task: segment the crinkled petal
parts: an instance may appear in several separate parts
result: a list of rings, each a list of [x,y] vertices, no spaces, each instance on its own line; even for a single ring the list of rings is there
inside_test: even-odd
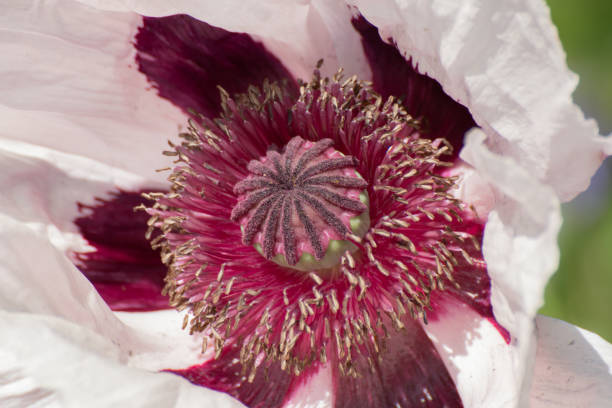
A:
[[[383,38],[393,40],[405,55],[412,58],[420,70],[440,82],[447,93],[467,107],[488,136],[487,143],[496,153],[509,156],[543,182],[551,186],[563,200],[569,200],[587,187],[591,177],[605,156],[596,123],[586,119],[571,97],[579,79],[566,66],[564,53],[547,6],[540,0],[486,3],[475,0],[425,2],[421,1],[369,0],[352,0],[364,17],[379,28]]]
[[[0,40],[0,74],[3,80],[0,86],[0,137],[52,148],[61,152],[83,156],[151,179],[164,180],[164,174],[154,173],[155,169],[167,166],[167,161],[159,152],[164,149],[167,139],[174,136],[185,121],[184,115],[169,103],[160,99],[137,68],[132,40],[141,18],[133,13],[107,12],[94,9],[70,0],[43,2],[14,0],[3,4],[0,25],[2,36]]]
[[[0,266],[0,309],[8,311],[59,317],[92,330],[112,341],[120,352],[120,360],[127,364],[154,370],[185,367],[194,363],[206,361],[211,355],[200,353],[201,339],[190,335],[180,327],[184,316],[173,310],[148,313],[121,314],[119,319],[103,301],[93,287],[68,259],[65,254],[50,243],[47,236],[51,231],[39,231],[0,213],[0,256],[4,260]]]
[[[407,61],[395,46],[387,43],[380,37],[378,29],[360,16],[352,19],[354,28],[360,33],[364,50],[372,70],[372,87],[386,99],[390,96],[401,98],[402,104],[411,116],[425,120],[425,131],[422,136],[432,139],[445,138],[453,147],[453,158],[458,155],[463,143],[464,136],[467,131],[476,125],[470,113],[465,107],[448,96],[437,81],[425,75],[420,74],[413,65],[413,61]]]
[[[482,178],[477,183],[484,179],[488,182],[495,196],[495,205],[489,214],[485,229],[484,246],[484,254],[492,280],[496,282],[498,296],[505,296],[510,307],[519,306],[532,316],[543,303],[542,293],[547,280],[557,267],[558,261],[558,249],[556,243],[556,238],[561,222],[559,202],[551,188],[534,179],[530,173],[516,163],[512,158],[501,156],[491,151],[485,143],[485,134],[476,128],[468,133],[461,158],[476,169]],[[504,323],[508,323],[509,316],[504,316]],[[496,315],[502,311],[495,308]]]
[[[34,144],[7,139],[0,139],[0,187],[3,193],[0,197],[0,212],[25,222],[54,225],[62,231],[77,231],[73,221],[81,215],[77,203],[95,204],[94,196],[106,197],[107,193],[116,189],[136,190],[145,185],[152,187],[162,185],[151,182],[146,178],[83,156],[65,153],[61,151]]]
[[[259,40],[288,67],[296,77],[308,79],[318,60],[322,58],[326,61],[322,71],[326,74],[332,74],[341,65],[349,75],[356,74],[363,78],[369,77],[370,71],[362,49],[359,36],[351,27],[351,9],[342,1],[315,0],[306,2],[301,1],[249,0],[204,1],[194,0],[161,1],[139,0],[120,0],[108,2],[103,0],[78,0],[84,3],[106,10],[134,11],[143,15],[157,17],[179,14],[187,14],[211,25],[235,32],[245,32]]]
[[[484,182],[488,183],[487,195],[493,193],[495,205],[488,215],[483,242],[483,252],[491,280],[491,300],[496,320],[514,336],[510,347],[507,352],[511,355],[506,368],[510,373],[495,374],[508,378],[506,396],[515,403],[521,403],[520,397],[527,384],[522,383],[525,375],[531,369],[529,357],[534,350],[533,333],[533,319],[538,309],[542,304],[545,285],[557,266],[559,257],[556,239],[561,223],[560,206],[559,201],[552,188],[541,183],[511,158],[495,154],[486,146],[484,133],[478,129],[467,133],[465,146],[460,157],[474,167],[480,176],[479,180],[471,180],[480,184]]]
[[[94,284],[106,302],[115,310],[151,310],[168,308],[168,298],[160,295],[166,268],[161,264],[158,252],[152,250],[149,243],[145,238],[147,215],[142,211],[134,213],[134,207],[144,201],[140,196],[140,190],[144,188],[148,191],[157,190],[154,184],[144,178],[90,159],[27,143],[0,139],[0,187],[4,193],[0,197],[0,212],[27,223],[42,232],[59,248],[72,253],[72,259]]]
[[[612,405],[612,345],[597,335],[559,320],[543,316],[538,316],[536,322],[537,337],[538,341],[534,377],[531,388],[530,397],[531,408],[571,407],[608,407]]]
[[[192,385],[178,376],[164,373],[152,373],[122,365],[122,353],[116,344],[93,331],[58,318],[41,315],[13,313],[1,311],[0,317],[0,405],[7,407],[103,407],[118,406],[143,407],[188,407],[201,406],[222,408],[244,406],[227,395]]]

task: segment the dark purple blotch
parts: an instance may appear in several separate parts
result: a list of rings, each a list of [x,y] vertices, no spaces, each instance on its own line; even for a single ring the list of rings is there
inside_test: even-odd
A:
[[[408,318],[405,322],[406,327],[386,340],[380,361],[375,358],[373,373],[364,357],[356,356],[354,362],[360,375],[356,378],[341,374],[337,366],[337,361],[330,361],[333,377],[332,384],[333,408],[373,408],[386,407],[409,408],[461,408],[463,405],[452,378],[431,341],[418,321]],[[240,364],[240,346],[227,346],[219,358],[181,370],[168,370],[174,373],[180,375],[195,384],[205,386],[231,395],[247,406],[253,408],[278,408],[283,406],[295,393],[318,369],[318,364],[306,370],[300,377],[295,377],[282,370],[279,363],[272,363],[266,368],[258,368],[252,382],[248,382]]]
[[[404,58],[395,46],[382,40],[376,27],[360,16],[353,19],[352,24],[362,37],[362,43],[366,57],[372,70],[373,88],[384,97],[394,96],[400,98],[408,113],[417,119],[422,119],[425,131],[422,136],[430,139],[445,138],[455,147],[453,153],[456,158],[463,145],[463,139],[466,132],[476,125],[468,109],[448,96],[437,81],[425,75],[420,74],[414,67],[412,62]]]
[[[168,100],[190,115],[201,114],[212,118],[217,117],[221,110],[219,86],[225,89],[229,95],[246,92],[250,85],[260,87],[266,78],[271,81],[286,81],[288,88],[297,96],[297,84],[283,64],[260,43],[243,33],[234,33],[215,27],[186,15],[175,15],[161,18],[143,17],[143,23],[135,37],[136,59],[140,70],[154,86],[161,97]]]
[[[225,347],[218,359],[213,359],[203,364],[194,366],[181,370],[167,370],[185,378],[194,384],[199,385],[229,394],[250,408],[280,408],[295,388],[307,378],[307,374],[301,377],[295,377],[282,370],[279,363],[273,363],[265,369],[259,367],[252,382],[248,382],[243,372],[243,368],[240,362],[240,349],[239,345]]]
[[[141,204],[152,205],[141,196],[142,191],[132,192],[118,190],[111,193],[108,199],[97,198],[94,205],[77,204],[83,215],[74,221],[81,234],[94,249],[92,252],[84,252],[74,253],[75,264],[90,281],[111,309],[117,311],[149,311],[169,308],[167,297],[161,294],[167,269],[161,262],[159,252],[152,250],[150,242],[145,238],[148,216],[144,211],[134,211],[135,207]]]
[[[459,408],[463,405],[453,380],[434,346],[422,327],[420,322],[411,318],[404,319],[405,328],[399,333],[395,333],[385,341],[385,349],[381,354],[381,360],[374,359],[374,374],[370,370],[369,363],[362,357],[357,357],[355,363],[361,376],[357,378],[342,375],[338,369],[334,369],[335,389],[335,408],[363,408],[386,407],[409,408],[425,407],[434,408]]]

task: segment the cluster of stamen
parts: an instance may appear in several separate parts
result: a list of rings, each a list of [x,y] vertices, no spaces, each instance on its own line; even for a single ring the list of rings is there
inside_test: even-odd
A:
[[[446,141],[419,138],[419,125],[392,97],[385,101],[365,82],[339,74],[330,79],[316,75],[310,83],[303,84],[297,101],[293,100],[276,84],[265,84],[262,90],[251,88],[247,94],[233,99],[222,93],[224,112],[219,120],[202,119],[182,135],[185,141],[172,152],[179,164],[170,178],[173,184],[171,193],[148,195],[158,203],[147,210],[151,216],[150,225],[163,233],[152,245],[162,249],[162,259],[169,269],[165,291],[174,307],[191,311],[185,322],[192,333],[201,332],[214,343],[216,354],[236,349],[246,381],[252,381],[259,369],[275,362],[297,375],[317,361],[326,363],[331,352],[342,373],[356,377],[364,367],[374,369],[392,327],[402,331],[405,319],[426,319],[432,293],[438,290],[459,290],[455,276],[485,267],[478,243],[464,205],[451,194],[456,178],[443,175],[447,165],[441,158],[451,150]],[[352,243],[357,251],[343,251],[338,261],[338,276],[331,280],[311,272],[308,279],[283,272],[284,268],[267,260],[282,254],[290,266],[299,262],[301,236],[311,248],[316,259],[324,257],[325,249],[321,236],[322,226]],[[338,213],[346,210],[352,217],[369,209],[369,229],[356,236]],[[340,194],[339,190],[367,190],[369,206],[355,195]],[[331,157],[320,156],[333,145],[342,155]],[[267,150],[251,153],[267,140]],[[263,258],[251,246],[260,242]],[[337,172],[351,170],[353,178]],[[281,154],[273,145],[285,147]]]

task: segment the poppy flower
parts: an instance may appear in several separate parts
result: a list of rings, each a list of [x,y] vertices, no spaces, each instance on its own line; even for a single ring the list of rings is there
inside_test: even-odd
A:
[[[566,359],[580,359],[603,347],[593,336],[540,317],[534,380],[534,319],[546,281],[557,265],[556,235],[560,224],[559,203],[580,193],[610,147],[570,99],[576,80],[568,71],[546,8],[536,1],[484,9],[468,1],[450,5],[344,2],[302,4],[242,3],[98,4],[104,11],[67,0],[54,5],[7,5],[5,54],[14,58],[6,65],[3,106],[4,232],[3,325],[16,328],[7,338],[9,391],[8,402],[81,401],[94,396],[100,406],[135,399],[140,404],[237,404],[227,393],[248,406],[502,406],[548,402],[555,385],[544,366],[558,358],[559,338],[571,338],[577,352]],[[596,402],[610,400],[604,385],[609,360],[592,358],[594,392],[579,394]],[[169,183],[155,170],[170,166]],[[75,380],[75,370],[92,371]],[[173,372],[202,387],[191,387]]]

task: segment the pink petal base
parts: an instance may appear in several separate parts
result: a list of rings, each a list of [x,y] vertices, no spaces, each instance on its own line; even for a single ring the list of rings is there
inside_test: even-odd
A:
[[[332,383],[326,384],[333,392],[334,408],[397,407],[463,407],[462,403],[452,379],[434,347],[418,321],[406,319],[406,327],[401,333],[396,333],[386,342],[387,350],[381,354],[381,361],[376,365],[375,374],[371,372],[365,359],[356,360],[361,376],[357,378],[343,375],[336,369],[332,367]],[[218,359],[183,370],[170,370],[193,383],[230,394],[248,406],[255,408],[261,407],[271,408],[283,406],[322,366],[316,365],[297,378],[287,374],[278,364],[272,365],[267,371],[259,370],[252,383],[247,382],[242,374],[239,362],[239,348],[225,350]],[[331,366],[336,367],[332,361]]]

